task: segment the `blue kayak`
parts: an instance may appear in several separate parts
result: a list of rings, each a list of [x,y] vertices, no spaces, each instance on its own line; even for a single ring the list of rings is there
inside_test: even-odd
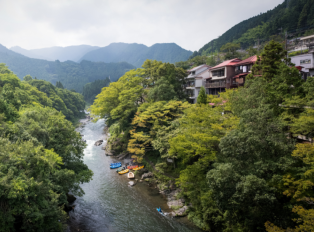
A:
[[[117,163],[109,166],[111,167],[109,168],[113,169],[121,167],[123,165],[121,163]]]
[[[165,216],[160,207],[158,208],[156,208],[159,213],[164,216]]]
[[[116,162],[118,163],[110,163],[110,166],[118,164],[121,164],[121,162]]]

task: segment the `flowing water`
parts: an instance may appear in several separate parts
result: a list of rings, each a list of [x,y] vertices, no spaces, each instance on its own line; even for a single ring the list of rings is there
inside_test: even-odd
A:
[[[107,140],[103,133],[104,121],[100,120],[96,123],[89,122],[83,128],[79,129],[87,143],[87,147],[84,152],[84,161],[94,173],[93,180],[87,183],[81,185],[85,192],[84,196],[80,197],[74,202],[75,208],[70,212],[69,231],[114,232],[129,231],[144,232],[201,231],[189,223],[186,218],[178,219],[160,215],[155,208],[160,207],[165,211],[170,211],[166,203],[166,199],[159,194],[157,189],[151,188],[145,183],[137,183],[134,187],[129,187],[127,175],[118,175],[115,170],[110,170],[109,164],[116,161],[114,158],[105,155],[105,151],[98,147],[94,146],[95,141],[102,139]]]

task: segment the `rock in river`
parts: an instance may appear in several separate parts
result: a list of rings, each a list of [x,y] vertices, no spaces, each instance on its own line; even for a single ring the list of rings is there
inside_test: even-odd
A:
[[[148,173],[143,174],[141,178],[142,180],[146,178],[150,178],[153,177],[153,173],[152,172],[148,172]]]
[[[100,146],[103,142],[103,140],[99,140],[97,141],[96,141],[94,145],[96,146]]]
[[[128,184],[131,186],[133,186],[137,183],[133,181],[129,181]]]

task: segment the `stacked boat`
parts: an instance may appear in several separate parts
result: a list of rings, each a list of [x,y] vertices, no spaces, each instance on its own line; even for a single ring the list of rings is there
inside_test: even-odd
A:
[[[110,166],[111,169],[120,168],[122,165],[122,163],[120,162],[116,163],[111,163]]]

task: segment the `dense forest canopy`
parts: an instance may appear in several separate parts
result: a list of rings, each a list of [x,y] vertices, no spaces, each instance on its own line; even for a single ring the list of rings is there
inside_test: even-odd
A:
[[[283,2],[273,9],[244,21],[236,25],[217,38],[204,45],[199,51],[195,51],[192,56],[193,57],[200,55],[208,55],[214,52],[219,51],[222,46],[228,43],[240,43],[242,48],[247,48],[250,46],[258,44],[263,41],[267,40],[267,41],[271,40],[271,36],[280,34],[284,41],[284,32],[287,31],[289,36],[299,36],[306,30],[313,28],[314,24],[314,0],[284,0]]]
[[[86,145],[81,136],[75,129],[71,122],[66,119],[75,119],[84,108],[85,103],[82,95],[68,90],[56,87],[46,81],[35,79],[26,75],[23,82],[3,64],[0,64],[0,183],[0,231],[65,231],[67,216],[64,208],[67,203],[67,194],[71,192],[79,196],[85,193],[79,185],[90,181],[93,174],[83,162],[82,158],[84,149]]]
[[[102,80],[96,80],[90,83],[88,83],[83,86],[83,90],[82,94],[84,97],[85,101],[91,104],[92,104],[96,96],[100,93],[102,88],[105,87],[107,87],[110,83],[111,82],[109,78],[108,77]]]
[[[103,79],[110,76],[111,80],[115,81],[121,77],[128,70],[135,68],[134,66],[125,62],[117,63],[109,63],[85,61],[78,63],[71,61],[63,62],[57,61],[49,61],[29,58],[14,52],[0,45],[0,63],[3,62],[21,79],[27,75],[31,75],[32,77],[48,81],[54,84],[58,81],[62,82],[65,88],[69,89],[73,89],[81,93],[85,84],[96,80]]]
[[[301,79],[300,71],[291,64],[281,43],[272,41],[266,45],[248,77],[244,88],[229,90],[219,96],[206,95],[203,88],[195,105],[187,103],[186,98],[172,83],[181,80],[182,68],[155,61],[146,61],[140,69],[129,71],[117,81],[102,89],[91,108],[92,113],[107,120],[111,137],[108,141],[108,149],[116,153],[129,152],[135,160],[151,168],[152,162],[155,167],[150,169],[158,180],[158,186],[163,191],[175,183],[181,190],[179,197],[184,198],[185,204],[189,207],[188,218],[205,231],[312,231],[314,226],[313,219],[313,195],[314,147],[312,143],[298,143],[296,136],[301,134],[308,138],[313,137],[313,98],[314,78],[310,77],[305,81]]]

